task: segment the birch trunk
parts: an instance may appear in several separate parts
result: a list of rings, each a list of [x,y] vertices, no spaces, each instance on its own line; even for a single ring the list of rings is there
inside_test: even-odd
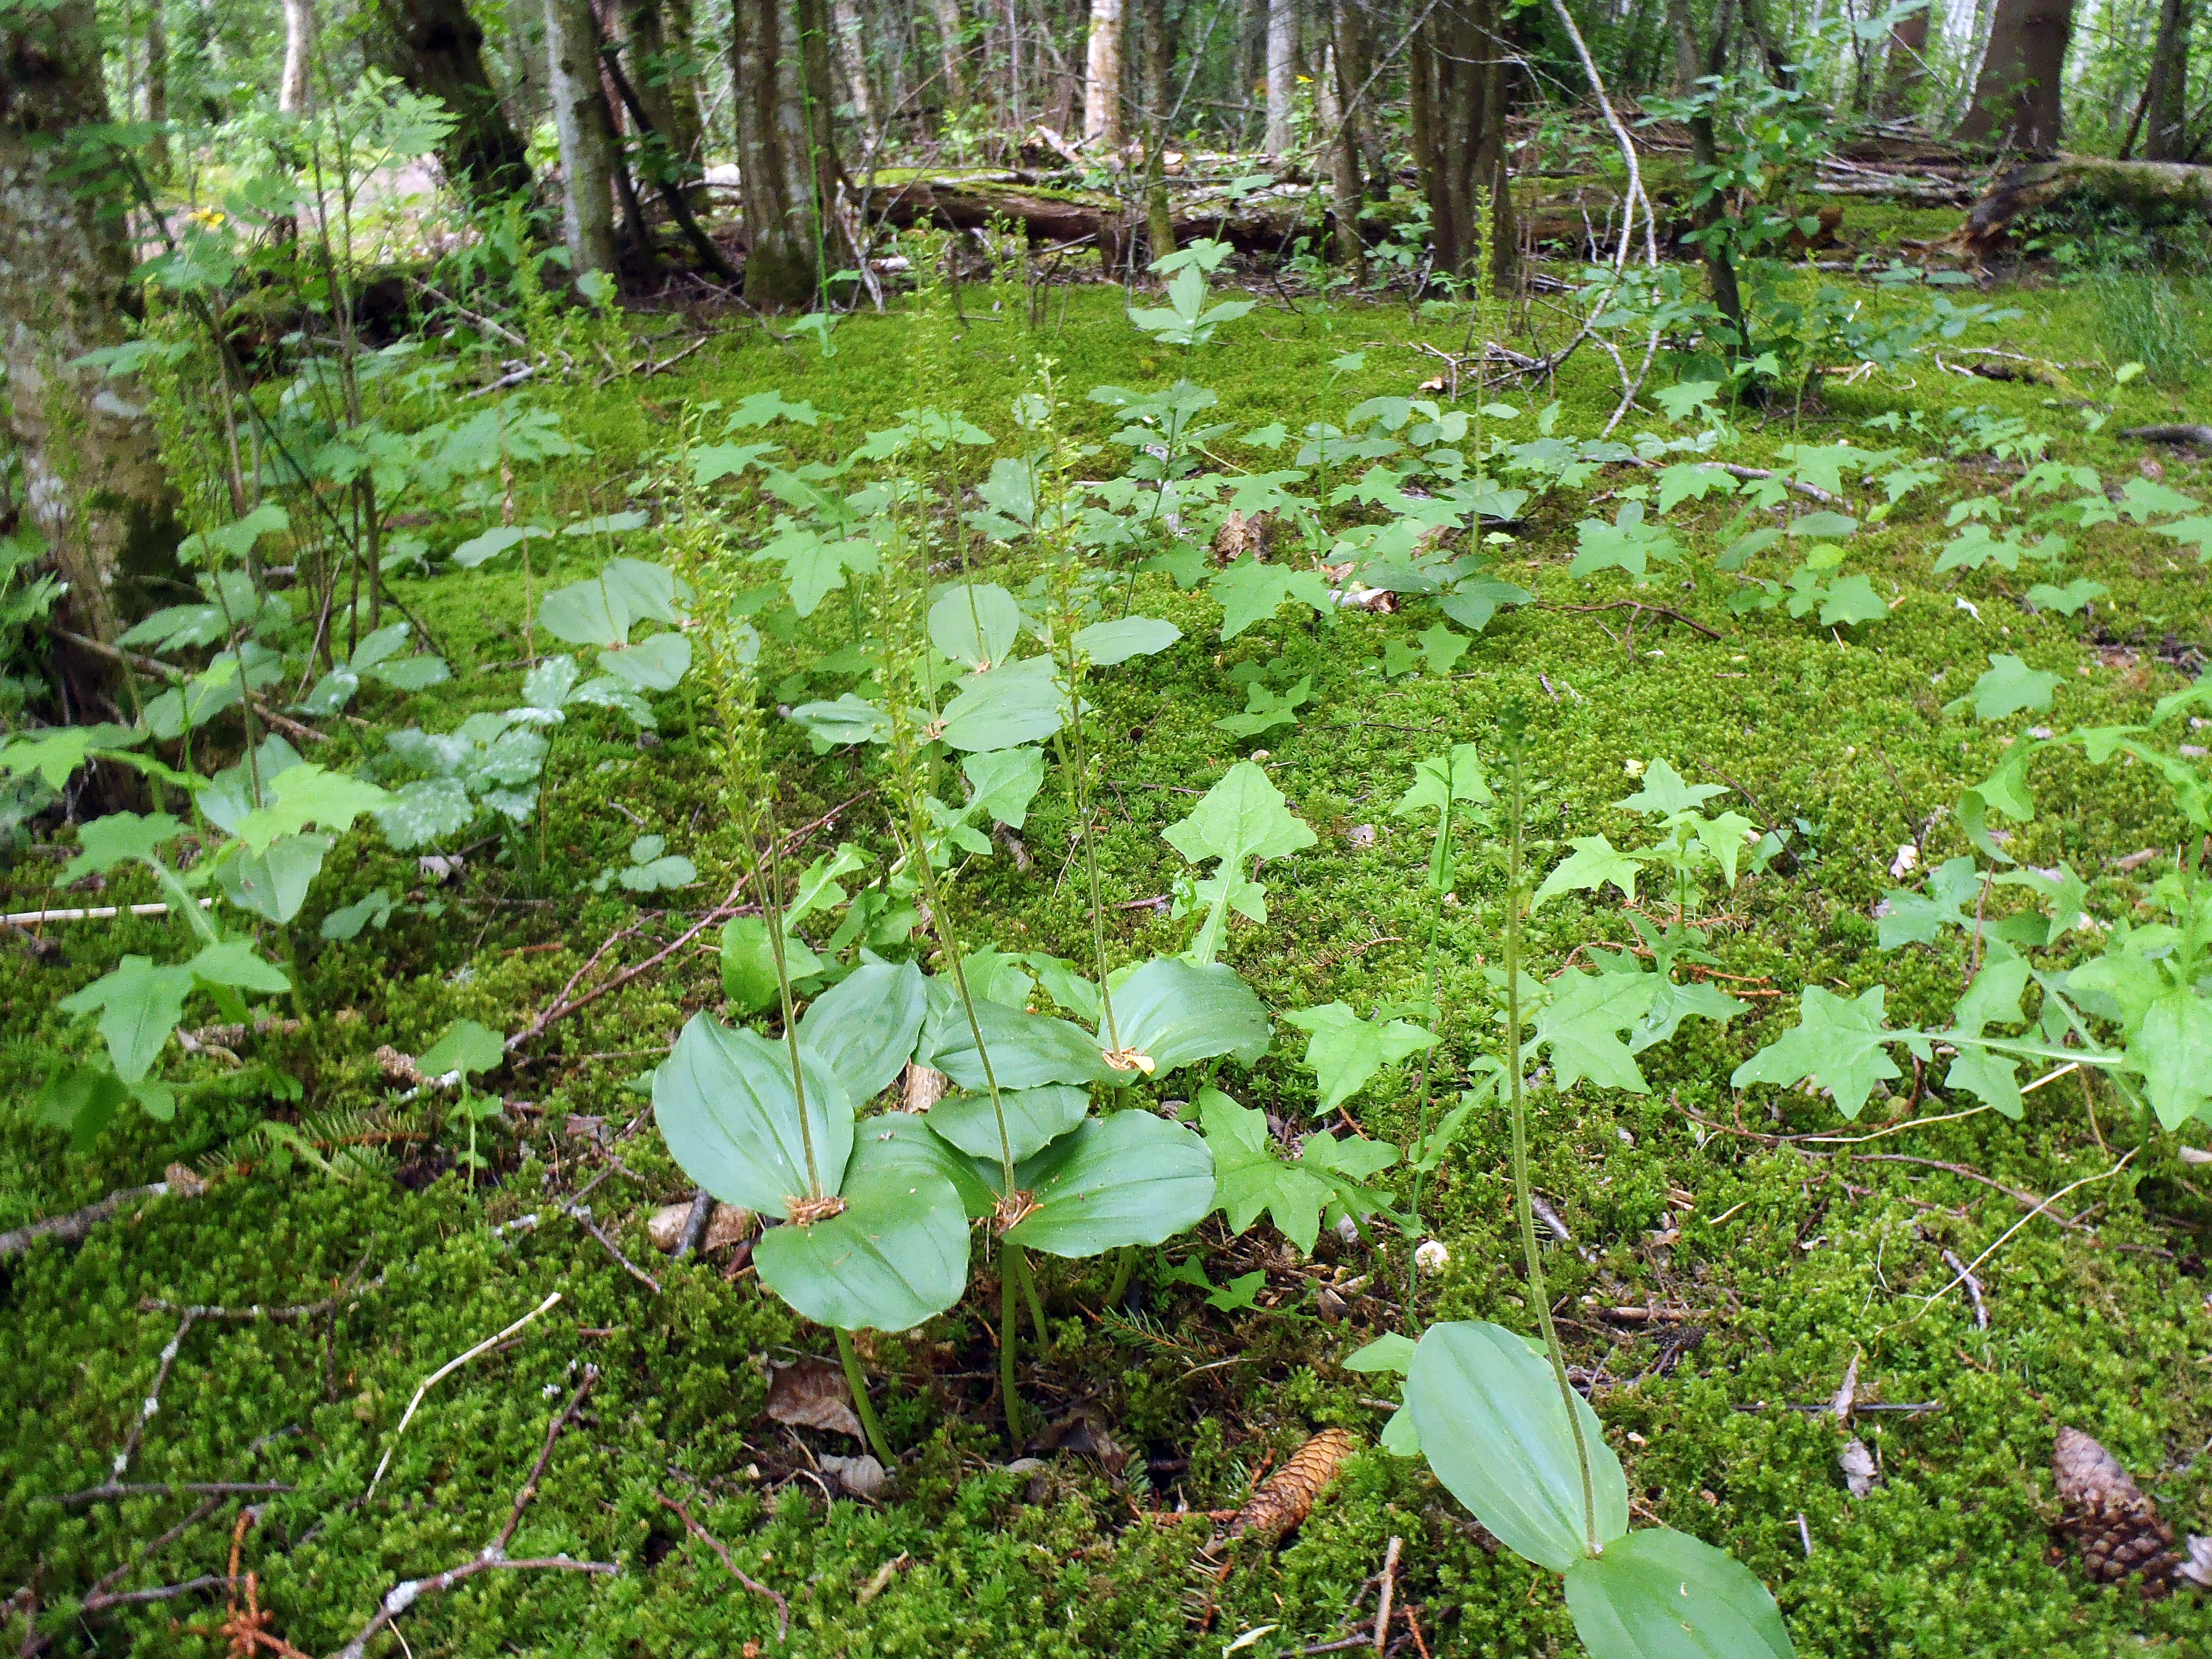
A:
[[[1087,40],[1083,130],[1085,142],[1097,141],[1101,149],[1111,151],[1121,145],[1123,131],[1121,92],[1124,55],[1124,0],[1091,0]]]
[[[282,0],[285,27],[285,45],[278,98],[279,112],[296,116],[307,113],[312,100],[312,73],[318,26],[312,0]]]
[[[550,86],[562,169],[562,191],[563,234],[574,277],[595,271],[612,275],[618,270],[612,204],[615,138],[601,83],[595,21],[587,0],[544,0]]]
[[[125,341],[124,311],[133,256],[122,216],[102,207],[129,196],[120,178],[88,190],[80,162],[57,137],[109,120],[96,10],[90,0],[65,0],[51,9],[15,6],[0,15],[0,356],[5,356],[9,423],[22,465],[27,514],[67,586],[63,611],[71,630],[111,644],[143,605],[140,584],[173,577],[179,505],[161,460],[157,430],[137,381],[76,363],[86,353]],[[107,672],[81,676],[75,663],[65,677],[73,683],[107,682]]]
[[[1291,121],[1296,81],[1298,40],[1297,0],[1269,0],[1266,38],[1266,124],[1262,147],[1269,155],[1279,157],[1288,153],[1291,142]]]
[[[880,118],[867,64],[865,38],[858,0],[833,0],[832,18],[839,67],[848,91],[853,112],[867,142],[872,146],[878,135]]]

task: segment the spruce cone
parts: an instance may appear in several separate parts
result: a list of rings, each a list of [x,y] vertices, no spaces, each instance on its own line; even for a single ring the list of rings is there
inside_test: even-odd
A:
[[[2142,1575],[2146,1594],[2164,1594],[2180,1560],[2173,1550],[2174,1534],[2151,1500],[2104,1447],[2087,1435],[2069,1426],[2058,1430],[2052,1461],[2054,1480],[2063,1510],[2063,1529],[2075,1540],[2089,1574],[2100,1583],[2114,1583],[2136,1573]]]
[[[1343,1428],[1331,1427],[1311,1437],[1273,1475],[1264,1481],[1230,1525],[1231,1538],[1255,1536],[1270,1547],[1305,1520],[1320,1493],[1330,1484],[1358,1444],[1352,1436]]]

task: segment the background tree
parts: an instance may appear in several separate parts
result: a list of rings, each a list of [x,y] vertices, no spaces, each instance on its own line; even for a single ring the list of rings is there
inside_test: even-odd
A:
[[[1930,7],[1924,4],[1893,23],[1887,42],[1882,82],[1875,104],[1875,113],[1885,118],[1898,118],[1912,112],[1927,76],[1926,58],[1929,29]]]
[[[455,125],[440,154],[447,173],[466,193],[485,204],[530,187],[527,149],[503,109],[483,60],[484,33],[464,0],[375,0],[381,27],[368,31],[370,53],[417,94],[436,99],[455,117]]]
[[[279,111],[290,114],[301,114],[308,108],[312,94],[312,78],[318,32],[313,0],[283,0],[285,41],[278,95]]]
[[[1988,43],[1968,111],[1954,133],[1959,141],[2040,153],[2057,149],[2062,131],[2063,74],[2074,22],[2074,0],[1996,0]]]
[[[173,573],[179,505],[160,458],[157,430],[137,383],[78,363],[84,354],[122,343],[133,251],[120,208],[131,195],[108,151],[71,141],[73,133],[109,121],[97,14],[90,0],[60,0],[60,4],[0,8],[0,316],[10,424],[24,470],[28,514],[68,586],[64,607],[73,631],[110,643],[145,603],[143,586]]]
[[[612,203],[616,139],[601,83],[596,25],[589,0],[544,0],[550,84],[561,155],[563,237],[570,256],[572,273],[579,278],[591,272],[613,273],[617,268]]]
[[[2148,82],[2142,104],[2144,158],[2154,161],[2186,161],[2191,154],[2186,131],[2190,37],[2195,22],[2192,0],[2163,0]]]
[[[756,307],[782,307],[812,304],[820,298],[825,204],[833,198],[842,177],[832,129],[829,26],[824,0],[734,0],[730,59],[746,244],[745,296]]]
[[[1091,0],[1086,40],[1083,135],[1086,141],[1097,141],[1103,149],[1118,149],[1123,132],[1121,88],[1123,71],[1125,22],[1123,0]]]
[[[1455,276],[1473,274],[1486,253],[1492,280],[1501,284],[1510,279],[1516,235],[1505,157],[1506,73],[1498,0],[1436,0],[1413,34],[1408,70],[1412,147],[1430,211],[1431,243],[1437,271]],[[1486,191],[1492,205],[1493,240],[1486,252],[1477,246],[1478,198]]]

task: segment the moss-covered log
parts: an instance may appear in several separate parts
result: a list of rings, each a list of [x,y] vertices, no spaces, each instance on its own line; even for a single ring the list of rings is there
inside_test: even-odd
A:
[[[2001,178],[1974,204],[1964,225],[1947,240],[1978,258],[1986,257],[2002,244],[2015,221],[2027,214],[2070,202],[2127,211],[2153,223],[2191,217],[2212,218],[2212,167],[2171,162],[2121,161],[2100,158],[2069,156],[2020,165]]]

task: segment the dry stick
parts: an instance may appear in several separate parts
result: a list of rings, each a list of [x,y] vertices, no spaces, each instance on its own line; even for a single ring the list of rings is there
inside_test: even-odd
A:
[[[491,1570],[559,1570],[612,1577],[620,1572],[617,1564],[573,1559],[568,1557],[510,1559],[504,1553],[526,1508],[534,1498],[560,1434],[575,1417],[583,1399],[599,1377],[597,1367],[587,1366],[582,1381],[550,1425],[545,1444],[496,1539],[471,1560],[428,1578],[399,1582],[385,1595],[375,1615],[332,1659],[362,1659],[368,1644],[424,1595],[441,1592],[481,1571]],[[538,1311],[559,1299],[556,1294]]]
[[[114,1603],[113,1587],[135,1566],[149,1559],[220,1507],[223,1500],[220,1496],[208,1498],[185,1517],[94,1583],[81,1605],[82,1611],[93,1612]],[[155,1599],[147,1591],[128,1593],[142,1599]],[[170,1591],[175,1587],[162,1587]]]
[[[189,1186],[181,1181],[166,1180],[144,1186],[119,1190],[71,1213],[33,1222],[0,1234],[0,1261],[27,1250],[40,1239],[53,1237],[68,1244],[82,1241],[94,1227],[140,1200],[172,1194],[195,1198],[205,1187],[196,1177]]]
[[[149,902],[124,907],[112,906],[42,909],[0,915],[0,923],[19,928],[51,922],[114,919],[126,914],[136,916],[167,915],[172,906],[163,902]],[[198,901],[200,909],[211,908],[214,902],[211,897]],[[0,1237],[13,1237],[12,1233]]]
[[[550,1292],[538,1307],[500,1332],[441,1366],[418,1386],[374,1475],[363,1500],[374,1494],[389,1465],[398,1442],[428,1389],[460,1366],[515,1334],[562,1300],[562,1292]]]
[[[292,1484],[279,1481],[108,1483],[45,1500],[68,1505],[118,1500],[130,1497],[153,1495],[234,1497],[279,1495],[296,1490]]]
[[[95,654],[179,684],[188,678],[185,671],[151,658],[60,628],[50,628],[50,635]],[[264,722],[294,739],[319,743],[330,741],[329,734],[301,724],[268,708],[258,697],[251,700],[253,711]]]
[[[143,1437],[146,1426],[159,1408],[160,1395],[173,1369],[183,1341],[198,1318],[197,1310],[186,1309],[174,1334],[162,1350],[153,1381],[123,1444],[112,1462],[112,1477],[118,1479],[125,1471]]]
[[[1989,1316],[1984,1299],[1981,1282],[1959,1260],[1954,1252],[1947,1249],[1942,1253],[1942,1260],[1958,1276],[1957,1282],[1963,1284],[1970,1297],[1978,1328],[1986,1330],[1989,1325]]]
[[[2136,1148],[2122,1157],[2110,1170],[2079,1179],[2038,1202],[2035,1208],[2009,1228],[1966,1267],[1958,1269],[1958,1276],[1941,1291],[1923,1299],[1922,1309],[1903,1322],[1911,1324],[1960,1284],[1971,1282],[1972,1269],[1981,1267],[2005,1243],[2059,1199],[2083,1185],[2112,1178],[2123,1171],[2136,1155]],[[2066,1225],[2064,1219],[2052,1212],[2052,1218]]]
[[[749,876],[741,874],[724,901],[676,940],[648,959],[623,971],[579,997],[570,998],[574,979],[553,1005],[532,1020],[529,1026],[506,1042],[507,1049],[512,1053],[553,1024],[655,968],[678,952],[708,927],[735,913],[738,897],[749,882]],[[851,799],[812,822],[786,834],[785,843],[794,847],[814,830],[830,823],[851,807],[874,793],[870,789]]]
[[[1383,1654],[1392,1615],[1395,1583],[1395,1573],[1402,1547],[1402,1538],[1394,1535],[1388,1540],[1373,1638],[1374,1651],[1379,1656]]]
[[[689,1531],[712,1547],[727,1571],[748,1590],[773,1602],[777,1609],[777,1640],[784,1640],[787,1632],[789,1612],[787,1599],[773,1589],[750,1577],[736,1564],[727,1548],[693,1517],[684,1505],[669,1498],[664,1494],[655,1493],[659,1502],[677,1514],[684,1522]]]

